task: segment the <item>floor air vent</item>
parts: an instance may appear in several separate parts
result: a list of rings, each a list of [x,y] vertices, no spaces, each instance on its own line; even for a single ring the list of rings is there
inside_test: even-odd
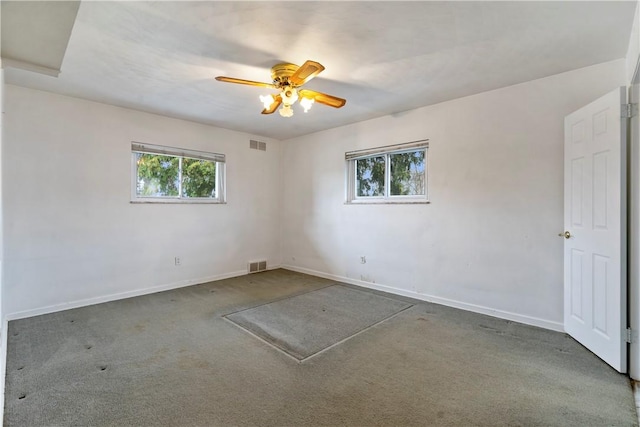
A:
[[[255,261],[257,262],[252,262],[248,263],[248,272],[251,273],[255,273],[265,271],[267,270],[267,262],[265,261]]]
[[[255,149],[257,150],[266,151],[266,143],[264,142],[259,141],[255,140],[250,140],[250,149]]]

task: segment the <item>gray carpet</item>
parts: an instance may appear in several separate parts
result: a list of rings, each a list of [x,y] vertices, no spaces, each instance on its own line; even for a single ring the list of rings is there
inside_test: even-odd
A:
[[[301,363],[233,325],[223,315],[326,287],[334,282],[283,270],[278,270],[11,322],[9,326],[5,411],[5,426],[570,426],[637,426],[634,403],[628,378],[617,373],[566,335],[463,311],[392,296],[415,305]]]
[[[338,343],[412,306],[412,304],[367,292],[337,285],[324,288],[241,311],[225,316],[228,319],[297,359],[302,361],[307,358]]]

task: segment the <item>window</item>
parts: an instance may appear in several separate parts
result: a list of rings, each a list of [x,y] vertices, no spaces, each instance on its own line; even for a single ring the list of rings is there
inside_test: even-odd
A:
[[[409,143],[371,149],[348,152],[344,155],[347,162],[347,203],[428,203],[427,192],[427,159],[428,139]]]
[[[224,203],[224,185],[225,155],[198,151],[144,144],[132,142],[132,201],[136,202],[219,203]]]

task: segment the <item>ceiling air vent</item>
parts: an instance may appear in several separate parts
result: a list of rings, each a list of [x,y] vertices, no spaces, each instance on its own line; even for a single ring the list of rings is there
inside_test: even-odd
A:
[[[261,141],[254,140],[250,140],[250,149],[254,149],[264,151],[266,151],[266,143]]]

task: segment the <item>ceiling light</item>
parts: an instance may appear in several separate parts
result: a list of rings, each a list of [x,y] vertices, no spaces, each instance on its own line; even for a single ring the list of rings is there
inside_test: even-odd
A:
[[[260,100],[264,106],[262,114],[272,114],[282,105],[278,112],[284,117],[290,117],[294,114],[291,107],[298,99],[306,114],[316,100],[317,102],[335,108],[342,108],[347,100],[316,91],[300,88],[306,83],[324,70],[324,66],[316,61],[307,60],[302,66],[288,63],[281,63],[274,65],[271,69],[272,83],[261,82],[222,76],[217,76],[215,80],[224,82],[277,89],[278,93],[267,96],[260,96]]]
[[[286,105],[286,104],[279,110],[279,114],[283,117],[291,117],[293,114],[293,110],[292,110],[290,105]]]
[[[298,99],[298,94],[296,89],[289,86],[285,86],[280,94],[282,101],[283,107],[279,110],[279,114],[283,117],[290,117],[293,115],[293,111],[290,106],[295,103]]]
[[[300,104],[303,108],[306,114],[313,104],[315,100],[311,98],[301,98],[300,103]]]
[[[297,89],[289,87],[285,87],[282,91],[281,93],[282,101],[284,105],[290,105],[294,104],[297,101],[298,97]]]
[[[273,104],[274,100],[274,99],[273,95],[269,94],[270,95],[260,95],[260,100],[263,104],[265,109],[269,109],[269,107]]]

